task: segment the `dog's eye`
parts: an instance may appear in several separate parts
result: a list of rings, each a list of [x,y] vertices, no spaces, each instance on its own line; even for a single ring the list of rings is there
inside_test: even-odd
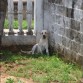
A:
[[[43,33],[44,32],[40,33],[43,34]]]
[[[46,31],[45,34],[47,34]]]

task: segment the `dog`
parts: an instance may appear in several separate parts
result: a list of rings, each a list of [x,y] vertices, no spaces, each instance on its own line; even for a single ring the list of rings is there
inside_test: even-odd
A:
[[[48,34],[47,30],[41,30],[43,31],[39,34],[41,34],[41,39],[40,37],[39,43],[38,43],[33,46],[31,51],[23,51],[21,50],[22,53],[33,54],[40,54],[38,53],[42,54],[46,54],[49,55],[48,44]]]

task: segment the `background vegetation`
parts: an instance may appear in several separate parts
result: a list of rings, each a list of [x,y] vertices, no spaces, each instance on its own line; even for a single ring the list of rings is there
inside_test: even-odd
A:
[[[25,29],[27,29],[28,24],[26,20],[23,20],[22,24],[22,28]],[[13,23],[13,25],[14,29],[18,29],[19,24],[18,26],[18,20],[14,20]],[[5,21],[4,28],[7,29],[8,29],[8,25],[9,25],[8,19],[5,19]],[[33,30],[34,26],[34,20],[32,20],[32,26],[31,24]]]

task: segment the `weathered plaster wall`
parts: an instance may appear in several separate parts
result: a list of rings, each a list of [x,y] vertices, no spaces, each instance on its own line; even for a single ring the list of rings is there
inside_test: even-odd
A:
[[[44,11],[43,13],[44,17],[43,15],[44,19],[44,29],[48,29],[50,33],[50,38],[49,40],[52,47],[54,47],[54,51],[56,51],[62,55],[63,55],[67,58],[66,59],[79,62],[82,63],[83,61],[83,0],[44,0],[43,4],[45,5],[43,5]]]

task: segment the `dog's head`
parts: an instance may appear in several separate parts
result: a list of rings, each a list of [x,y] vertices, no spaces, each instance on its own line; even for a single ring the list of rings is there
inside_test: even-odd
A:
[[[42,33],[42,38],[45,39],[48,37],[48,33],[47,30],[42,30],[41,35]]]

